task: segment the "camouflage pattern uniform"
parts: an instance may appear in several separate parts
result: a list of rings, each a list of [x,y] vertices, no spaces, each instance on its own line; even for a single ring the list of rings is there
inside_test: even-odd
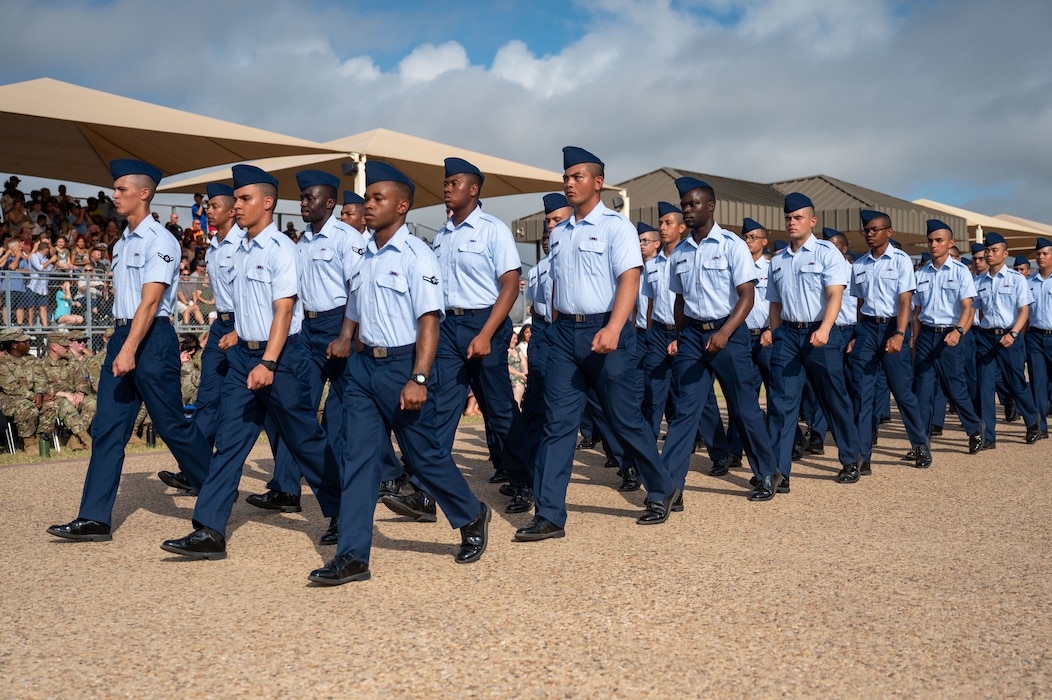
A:
[[[77,393],[87,393],[87,383],[82,376],[77,378],[77,368],[73,362],[61,359],[56,360],[46,357],[38,361],[34,371],[40,374],[44,389],[45,397],[53,397],[49,402],[55,403],[55,416],[75,434],[86,431],[87,421],[68,398],[55,396],[58,392]]]
[[[44,402],[38,410],[34,402],[36,395],[44,393],[42,378],[34,370],[35,358],[28,354],[22,357],[16,357],[7,353],[0,361],[0,411],[12,420],[20,437],[25,440],[53,430],[56,410],[54,401]],[[6,331],[0,340],[11,340],[11,333]],[[14,331],[14,335],[22,336],[21,331]]]

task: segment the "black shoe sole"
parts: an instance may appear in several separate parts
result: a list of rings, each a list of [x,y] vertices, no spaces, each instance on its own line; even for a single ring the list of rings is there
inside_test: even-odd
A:
[[[253,501],[253,496],[247,496],[245,502],[263,510],[276,511],[287,513],[297,513],[302,511],[302,506],[298,505],[277,506]]]
[[[351,582],[368,580],[371,576],[371,572],[366,571],[342,578],[332,578],[312,575],[307,576],[309,580],[315,583],[327,586],[332,586],[345,584]]]
[[[112,540],[112,534],[79,535],[70,533],[63,533],[48,527],[47,532],[53,536],[72,541],[91,542],[106,542]]]
[[[399,515],[410,518],[418,522],[437,522],[437,514],[425,512],[416,511],[408,507],[398,500],[390,499],[381,501],[385,506],[393,512]]]
[[[628,492],[637,491],[642,487],[641,482],[623,482],[617,489],[622,492]]]
[[[533,501],[527,506],[521,506],[517,504],[509,504],[504,510],[505,513],[510,514],[518,514],[525,513],[531,511],[534,507]]]
[[[560,529],[552,532],[541,534],[525,534],[516,532],[514,536],[514,541],[525,542],[532,542],[555,538],[561,538],[565,537],[565,529]]]
[[[187,550],[165,543],[161,545],[161,549],[176,554],[184,556],[191,559],[200,560],[218,560],[225,559],[227,555],[226,551],[218,552],[202,552]]]
[[[469,564],[477,562],[486,551],[488,544],[488,527],[492,517],[492,509],[486,506],[485,515],[485,520],[484,529],[485,535],[481,548],[469,558],[461,559],[455,556],[454,561],[458,564]]]
[[[168,475],[162,472],[158,473],[158,477],[166,486],[180,491],[187,495],[196,496],[198,495],[196,490],[192,487],[186,484],[183,484],[173,479]]]
[[[320,546],[334,546],[338,544],[338,537],[328,538],[324,536],[320,538],[319,543]]]

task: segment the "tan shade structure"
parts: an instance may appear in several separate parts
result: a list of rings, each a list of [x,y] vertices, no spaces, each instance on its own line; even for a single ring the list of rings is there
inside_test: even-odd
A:
[[[300,191],[295,180],[295,172],[306,169],[319,169],[342,177],[343,189],[355,190],[353,177],[343,175],[343,164],[352,162],[360,164],[367,160],[380,160],[393,165],[409,177],[416,184],[415,208],[443,203],[444,158],[459,157],[469,161],[486,175],[481,198],[538,192],[561,191],[563,174],[385,129],[377,129],[327,142],[325,146],[342,153],[338,155],[293,156],[253,161],[256,165],[279,179],[279,198],[298,200]],[[170,180],[159,187],[163,192],[198,192],[207,182],[232,182],[231,168],[226,167],[183,179]],[[561,152],[552,153],[553,161],[561,162]]]
[[[0,86],[0,131],[3,135],[3,145],[0,149],[0,171],[106,186],[112,185],[108,162],[117,158],[134,158],[146,161],[161,169],[165,176],[239,161],[284,155],[326,152],[326,147],[310,141],[194,114],[45,78]]]
[[[1028,254],[1032,252],[1037,237],[1047,237],[1047,232],[1034,226],[1030,222],[1020,223],[1026,220],[1013,221],[1003,218],[990,216],[928,199],[917,199],[914,203],[954,215],[965,219],[970,241],[981,242],[986,232],[996,231],[1005,237],[1010,254]]]

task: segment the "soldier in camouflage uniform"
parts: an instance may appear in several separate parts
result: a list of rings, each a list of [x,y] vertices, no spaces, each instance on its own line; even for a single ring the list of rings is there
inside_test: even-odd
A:
[[[72,364],[77,377],[84,379],[86,391],[79,407],[80,414],[89,431],[96,412],[97,405],[96,394],[98,375],[101,370],[101,364],[104,358],[104,354],[96,356],[88,347],[89,337],[84,331],[71,331],[69,335],[70,345],[70,353],[69,360]]]
[[[18,329],[6,329],[0,333],[0,342],[7,354],[0,361],[0,411],[13,422],[19,435],[24,442],[37,436],[48,437],[48,431],[53,430],[55,415],[55,405],[53,401],[45,402],[42,381],[34,372],[35,359],[29,353],[31,337]]]
[[[50,333],[47,337],[47,354],[45,358],[38,360],[35,371],[41,375],[45,394],[45,402],[50,398],[54,403],[57,417],[72,433],[67,445],[71,450],[90,449],[91,439],[87,431],[87,426],[79,410],[82,401],[89,388],[86,381],[70,358],[70,341],[66,333]]]
[[[184,406],[192,404],[196,396],[201,374],[198,353],[200,346],[198,339],[193,334],[183,334],[179,335],[180,343],[180,368],[182,401]],[[136,419],[134,429],[129,444],[144,442],[143,436],[146,429],[152,422],[145,405],[141,405]]]

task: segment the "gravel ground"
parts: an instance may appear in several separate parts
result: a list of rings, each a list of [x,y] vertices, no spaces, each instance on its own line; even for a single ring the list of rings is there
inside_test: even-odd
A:
[[[455,453],[477,494],[496,508],[488,551],[477,565],[457,566],[451,559],[460,536],[445,523],[417,524],[377,507],[371,581],[330,588],[310,586],[305,576],[335,553],[315,544],[327,524],[310,496],[301,514],[268,514],[239,501],[233,513],[226,561],[188,561],[158,549],[161,541],[189,533],[193,498],[173,495],[154,474],[175,464],[167,452],[129,456],[116,506],[112,543],[72,543],[51,539],[44,528],[75,517],[86,459],[0,467],[0,487],[6,495],[2,532],[3,599],[0,614],[0,694],[9,698],[174,697],[653,697],[1048,697],[1052,691],[1049,441],[1026,446],[1019,422],[1002,429],[997,450],[970,457],[959,428],[934,441],[935,466],[923,471],[897,460],[908,448],[901,427],[884,426],[871,476],[854,485],[835,484],[835,448],[794,465],[791,492],[763,505],[746,501],[748,470],[734,470],[725,478],[707,477],[708,459],[698,456],[688,480],[684,511],[658,527],[636,526],[644,493],[621,494],[599,451],[578,452],[566,539],[514,544],[512,534],[530,515],[503,515],[504,499],[490,483],[482,425],[462,426]],[[262,491],[272,464],[263,443],[252,454],[241,485],[241,495]]]

